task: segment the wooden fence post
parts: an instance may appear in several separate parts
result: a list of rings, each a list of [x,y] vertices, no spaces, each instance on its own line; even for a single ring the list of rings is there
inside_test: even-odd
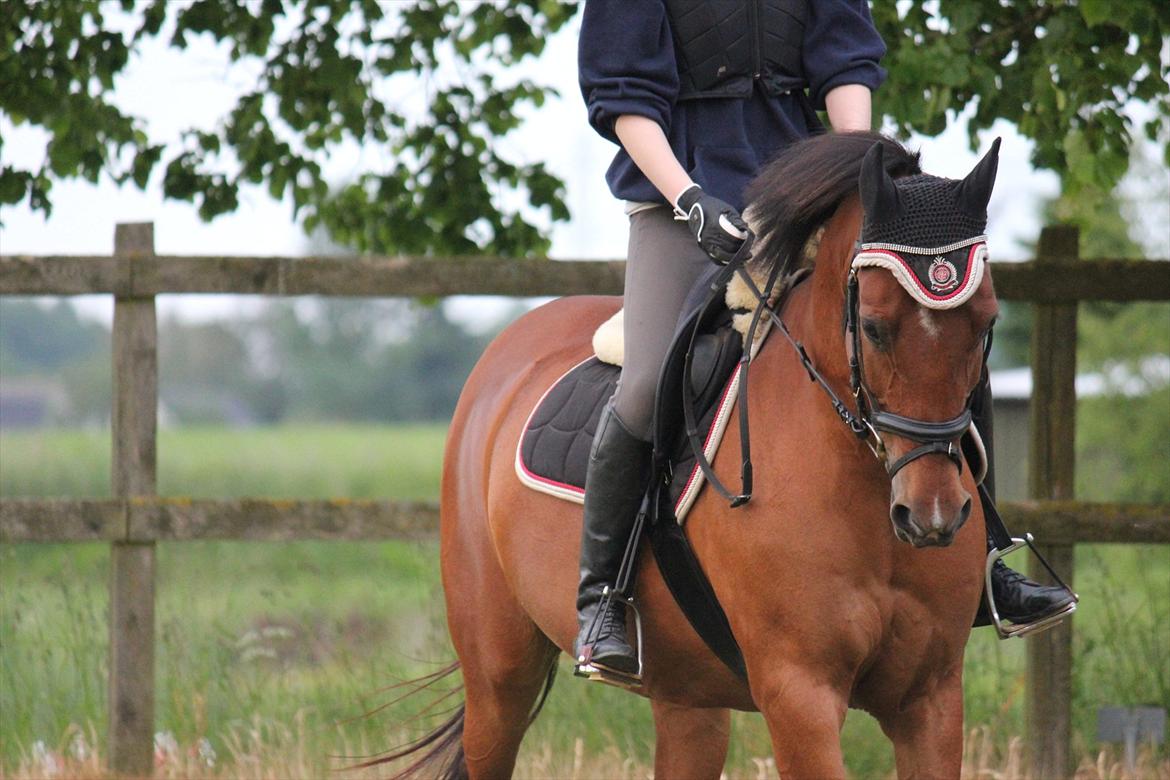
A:
[[[1029,492],[1032,499],[1072,500],[1074,492],[1075,446],[1077,303],[1035,304],[1031,349],[1032,379]],[[1060,625],[1027,640],[1027,722],[1032,778],[1070,778],[1072,620],[1067,620]],[[1079,235],[1076,226],[1046,226],[1041,233],[1036,262],[1050,274],[1061,274],[1060,264],[1075,262],[1079,255]],[[1073,579],[1073,545],[1044,544],[1040,538],[1039,550],[1071,587]],[[1032,577],[1045,582],[1049,579],[1038,562],[1032,562]]]
[[[116,774],[137,777],[150,776],[153,767],[155,543],[120,541],[112,543],[110,592],[109,725],[110,767]],[[113,380],[112,439],[112,493],[119,498],[156,495],[157,366],[157,334],[154,296],[135,296],[132,284],[128,294],[115,296],[112,354]],[[131,257],[128,279],[135,278],[135,264],[154,255],[153,223],[117,224],[115,235],[115,255]]]

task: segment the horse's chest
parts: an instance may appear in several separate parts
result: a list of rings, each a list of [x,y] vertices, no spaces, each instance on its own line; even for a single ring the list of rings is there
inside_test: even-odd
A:
[[[881,631],[874,639],[870,653],[858,671],[851,697],[851,705],[874,713],[896,711],[903,702],[933,688],[941,679],[949,677],[961,669],[966,633],[961,627],[951,626],[948,617],[940,616],[938,605],[926,602],[915,594],[891,587],[881,619]]]

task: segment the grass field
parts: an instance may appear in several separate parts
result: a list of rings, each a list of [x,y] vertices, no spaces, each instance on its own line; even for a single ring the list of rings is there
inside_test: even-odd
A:
[[[320,776],[352,755],[382,750],[426,729],[423,723],[402,725],[418,701],[360,717],[396,695],[383,687],[437,668],[453,658],[443,620],[434,543],[249,543],[193,542],[158,545],[157,657],[159,756],[171,776]],[[47,761],[83,777],[104,744],[108,553],[104,545],[0,545],[0,776],[48,776]],[[165,430],[160,433],[159,481],[162,494],[199,496],[434,498],[444,428],[319,426],[268,430]],[[1078,755],[1096,757],[1095,712],[1102,705],[1170,704],[1170,548],[1083,546],[1077,552],[1077,583],[1084,604],[1076,619],[1075,725]],[[574,680],[563,666],[561,678],[525,745],[521,777],[645,776],[653,753],[649,706],[637,697]],[[0,496],[107,496],[108,433],[0,434]],[[972,637],[966,670],[967,720],[972,728],[987,727],[972,743],[972,763],[1012,777],[1012,736],[1022,734],[1023,641],[998,642],[984,629]],[[871,718],[852,712],[843,738],[850,767],[856,777],[887,777],[893,757]],[[730,777],[755,777],[768,772],[769,739],[758,715],[736,714],[729,766]],[[1170,777],[1165,751],[1145,758],[1149,777]],[[1108,776],[1111,768],[1086,764],[1084,777]]]
[[[158,437],[158,490],[160,495],[203,497],[265,496],[287,498],[324,498],[328,497],[424,499],[437,497],[445,429],[443,424],[399,426],[314,425],[274,428],[248,428],[194,427],[160,430]],[[110,495],[110,436],[107,430],[51,430],[32,433],[0,433],[0,496],[102,497]]]

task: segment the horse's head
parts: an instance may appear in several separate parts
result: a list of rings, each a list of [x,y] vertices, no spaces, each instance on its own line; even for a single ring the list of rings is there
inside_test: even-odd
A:
[[[870,426],[874,444],[892,477],[890,515],[897,537],[918,546],[947,546],[968,517],[972,499],[959,480],[964,461],[958,443],[970,424],[969,400],[981,377],[991,327],[998,308],[986,262],[986,209],[996,174],[999,140],[965,179],[958,181],[920,174],[894,180],[885,170],[882,144],[873,146],[862,165],[860,188],[864,218],[858,250],[851,264],[846,319],[852,377],[860,411]]]

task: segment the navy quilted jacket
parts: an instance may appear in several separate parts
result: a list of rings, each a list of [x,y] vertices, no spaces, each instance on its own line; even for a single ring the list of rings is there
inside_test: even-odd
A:
[[[886,49],[873,25],[866,0],[809,0],[809,18],[803,44],[803,66],[810,86],[808,94],[766,95],[757,87],[749,98],[707,98],[677,102],[679,83],[671,32],[663,0],[586,0],[579,42],[579,79],[591,125],[606,139],[618,143],[613,128],[618,115],[634,114],[654,119],[663,129],[678,160],[704,190],[743,210],[743,190],[763,164],[784,146],[821,129],[811,108],[824,109],[824,97],[834,86],[856,83],[875,90],[886,77],[878,63]],[[624,151],[619,149],[605,177],[615,197],[633,201],[666,202]]]

